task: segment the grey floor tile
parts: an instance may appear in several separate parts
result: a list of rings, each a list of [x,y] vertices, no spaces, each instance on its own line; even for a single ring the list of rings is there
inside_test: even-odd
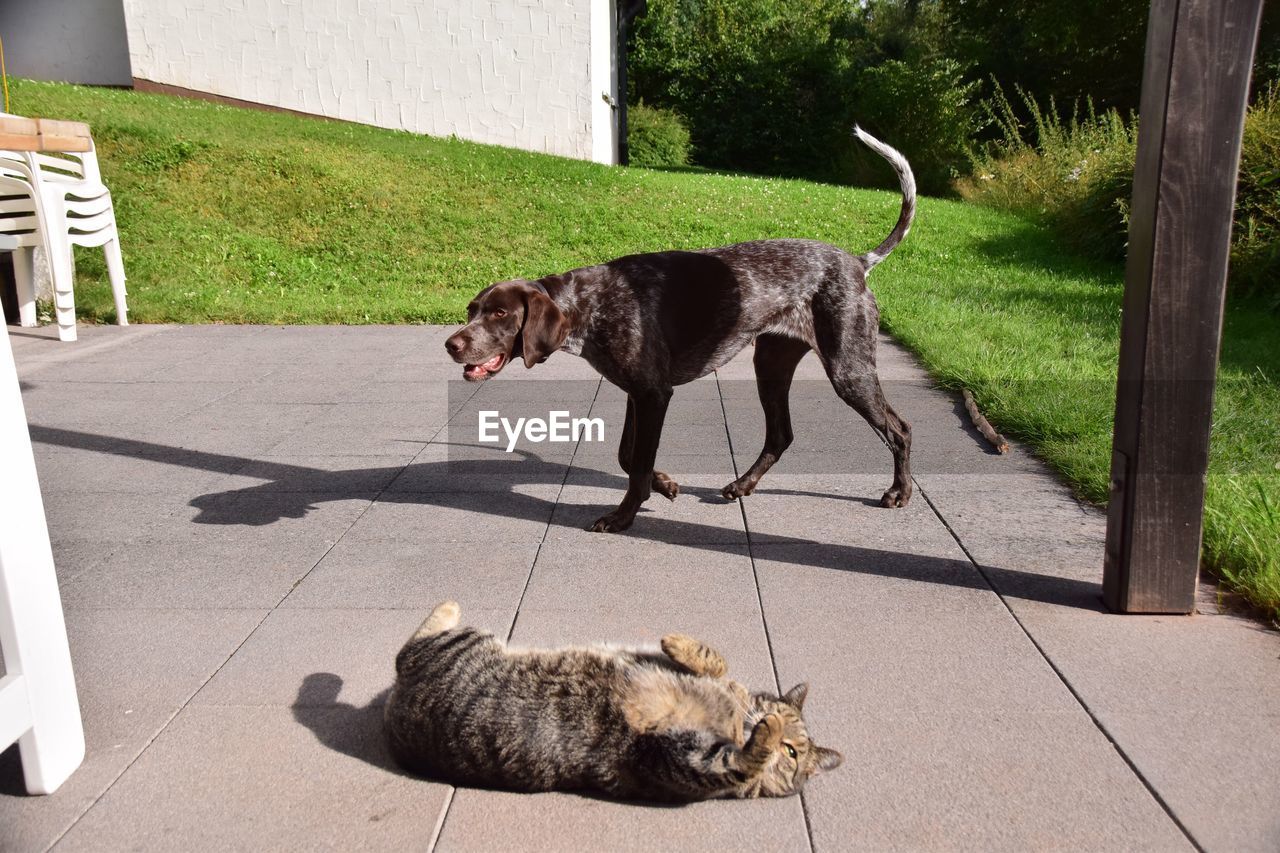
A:
[[[333,547],[282,603],[285,608],[327,607],[429,609],[446,598],[458,601],[466,612],[474,608],[510,607],[513,612],[527,581],[539,543],[497,544],[481,549],[469,542],[425,542],[408,536],[394,539],[345,539]]]
[[[436,411],[433,407],[425,406],[413,421],[401,421],[398,416],[381,420],[344,419],[344,415],[333,411],[334,407],[328,407],[312,421],[290,432],[269,450],[272,456],[299,456],[326,455],[347,457],[368,456],[397,457],[418,452],[441,433],[445,419],[443,407]]]
[[[382,703],[394,679],[395,655],[430,612],[431,606],[413,609],[281,609],[273,611],[192,700],[192,705],[262,705],[322,707],[340,702],[355,706]],[[467,623],[505,637],[515,610],[515,598],[506,609],[467,610]]]
[[[886,715],[854,714],[814,692],[805,709],[818,738],[843,749],[844,765],[812,780],[805,793],[816,849],[931,850],[1188,850],[1192,847],[1083,711],[1047,713],[958,714],[935,708],[923,714],[899,711]]]
[[[165,492],[138,494],[120,492],[65,491],[70,485],[51,478],[42,482],[43,501],[50,537],[54,542],[83,541],[97,542],[104,550],[147,536],[150,530],[162,528],[169,517],[182,510],[189,500],[187,494]]]
[[[396,771],[382,741],[380,707],[356,707],[340,702],[328,707],[238,707],[192,706],[184,710],[118,782],[66,835],[59,850],[145,849],[221,849],[294,850],[300,846],[342,849],[424,848],[436,823],[449,789]]]
[[[522,608],[584,610],[607,612],[689,612],[757,605],[751,564],[744,543],[702,543],[688,548],[624,535],[591,534],[600,541],[585,544],[552,540],[541,547]]]
[[[301,538],[243,541],[230,536],[202,540],[197,547],[185,541],[139,539],[120,544],[97,561],[69,561],[57,563],[64,605],[87,608],[274,608],[331,547],[330,543]]]
[[[237,477],[261,481],[252,487],[261,492],[364,493],[379,492],[388,486],[416,456],[421,446],[402,446],[397,451],[376,455],[339,455],[317,454],[302,455],[264,454],[247,462],[234,473]]]
[[[700,393],[685,395],[677,388],[669,404],[664,423],[664,435],[667,428],[674,427],[700,426],[709,428],[719,426],[719,432],[723,434],[724,408],[719,396]],[[603,418],[607,426],[606,435],[611,438],[624,426],[625,410],[625,395],[602,395],[595,400],[590,412],[590,416]]]
[[[979,572],[957,551],[951,554],[907,553],[882,548],[848,545],[811,543],[795,544],[761,544],[753,540],[752,551],[761,589],[773,590],[783,597],[795,596],[805,602],[805,611],[833,615],[844,612],[849,604],[884,611],[910,606],[912,602],[924,602],[924,608],[947,607],[963,611],[975,607],[982,609],[998,604],[998,600]]]
[[[514,486],[511,492],[385,493],[352,527],[347,537],[353,542],[406,538],[416,542],[540,542],[544,537],[559,488],[558,483]]]
[[[75,347],[59,344],[50,329],[14,331],[90,745],[86,763],[53,798],[23,798],[13,750],[0,757],[0,848],[41,849],[70,827],[66,848],[425,847],[442,817],[446,788],[396,773],[381,744],[381,702],[396,649],[436,602],[458,598],[466,620],[530,646],[591,642],[651,643],[670,630],[697,635],[724,652],[736,677],[758,690],[810,680],[808,715],[817,741],[845,750],[846,765],[807,786],[808,820],[817,849],[1179,849],[1185,840],[1117,750],[1122,750],[1206,849],[1275,849],[1278,774],[1266,745],[1276,741],[1276,635],[1231,617],[1115,617],[1102,612],[1098,599],[1104,518],[1076,500],[1023,448],[998,456],[974,432],[956,396],[931,390],[914,358],[882,336],[879,374],[890,402],[912,423],[917,497],[902,511],[877,507],[892,474],[888,450],[833,392],[816,357],[802,359],[791,396],[797,443],[743,504],[723,502],[718,491],[758,453],[764,426],[748,347],[714,375],[675,389],[658,463],[683,485],[675,504],[653,497],[628,533],[602,536],[581,530],[620,501],[626,482],[615,460],[626,396],[579,359],[566,356],[475,386],[442,353],[448,327],[85,327]],[[655,809],[571,796],[526,797],[462,790],[442,827],[440,849],[562,849],[809,848],[800,800]],[[541,416],[555,408],[606,418],[605,442],[522,446],[523,453],[477,452],[476,419],[482,407]]]
[[[55,794],[41,797],[26,797],[16,747],[4,753],[0,760],[0,847],[21,851],[45,849],[77,820],[146,747],[193,693],[225,661],[264,615],[263,611],[233,610],[183,611],[93,610],[68,609],[65,614],[86,738],[85,762]]]
[[[676,544],[711,543],[745,543],[746,537],[740,510],[733,504],[717,498],[722,481],[702,475],[683,478],[681,482],[682,492],[674,502],[655,494],[642,506],[631,528],[619,534],[595,534],[587,529],[595,520],[618,506],[625,492],[625,486],[609,487],[582,485],[566,485],[560,496],[548,535],[549,539],[587,544],[602,535]]]
[[[956,555],[961,553],[953,538],[926,501],[915,498],[906,507],[889,509],[879,506],[880,493],[889,481],[863,476],[803,477],[799,476],[771,478],[767,475],[756,492],[744,499],[745,513],[754,544],[787,544],[806,541],[857,546],[906,553]]]
[[[590,850],[629,851],[715,851],[747,849],[807,851],[809,847],[799,800],[714,801],[676,808],[617,803],[565,794],[522,795],[462,789],[454,797],[436,849],[442,851],[575,851]]]
[[[570,457],[560,456],[546,458],[535,453],[505,453],[500,450],[433,442],[424,448],[387,488],[392,492],[452,492],[511,491],[519,487],[534,485],[559,486],[568,474]]]
[[[879,578],[855,577],[863,583],[830,584],[823,599],[817,602],[784,566],[759,565],[764,611],[778,668],[784,681],[809,680],[813,694],[828,696],[850,716],[932,712],[990,714],[1078,709],[1076,702],[995,595],[961,587],[918,584],[893,596]],[[797,601],[813,615],[808,619],[795,616]],[[815,630],[815,621],[829,630]]]
[[[1208,713],[1215,708],[1230,707],[1233,715],[1268,715],[1280,710],[1280,656],[1274,631],[1250,620],[1226,615],[1168,616],[1119,615],[1106,612],[1099,606],[1089,608],[1063,603],[1011,599],[1011,607],[1092,710],[1117,714]],[[1280,782],[1280,767],[1273,777]]]
[[[163,536],[194,545],[204,541],[232,538],[245,542],[269,542],[279,538],[301,537],[310,541],[334,544],[369,507],[377,492],[307,492],[266,489],[259,485],[214,491],[188,499],[171,515],[160,520],[148,530],[156,539]]]
[[[184,464],[186,458],[180,450],[166,448],[142,449],[116,444],[109,449],[82,449],[65,446],[51,446],[43,442],[53,438],[60,441],[81,440],[61,430],[55,437],[49,429],[35,428],[32,433],[37,449],[37,469],[43,489],[50,491],[80,491],[100,493],[198,493],[214,485],[222,472]],[[85,437],[84,444],[93,444],[92,439]]]
[[[732,460],[727,453],[682,453],[660,450],[655,463],[656,470],[666,473],[681,485],[681,493],[701,496],[719,495],[721,487],[736,477]],[[573,467],[566,484],[590,486],[607,486],[625,490],[628,480],[617,459],[616,448],[586,452],[580,448],[573,460]],[[711,483],[717,484],[713,489]]]
[[[1153,785],[1204,850],[1268,852],[1280,848],[1280,775],[1276,769],[1276,744],[1280,742],[1280,714],[1273,705],[1268,713],[1233,712],[1228,721],[1217,711],[1192,710],[1189,704],[1146,713],[1101,712],[1098,717],[1108,733],[1120,743],[1139,771]],[[1229,728],[1230,738],[1223,739],[1213,733]]]

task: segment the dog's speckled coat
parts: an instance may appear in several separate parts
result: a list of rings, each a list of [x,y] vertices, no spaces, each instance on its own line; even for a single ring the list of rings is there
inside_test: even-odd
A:
[[[755,340],[754,362],[767,425],[764,448],[751,468],[721,491],[728,500],[749,494],[793,440],[787,397],[797,363],[811,349],[817,352],[838,395],[863,416],[888,442],[894,458],[894,481],[882,497],[884,507],[904,507],[911,496],[910,428],[886,402],[876,372],[877,305],[866,285],[866,276],[907,234],[915,212],[915,187],[910,167],[900,153],[858,129],[858,137],[893,164],[904,195],[898,222],[887,238],[871,252],[857,256],[819,241],[786,239],[753,241],[719,248],[634,255],[534,281],[503,282],[486,288],[468,305],[468,323],[446,341],[446,349],[472,382],[490,378],[518,354],[530,368],[560,349],[579,355],[629,395],[618,460],[630,479],[621,506],[594,522],[593,531],[619,531],[628,528],[653,489],[674,500],[679,484],[653,467],[672,388],[710,373]]]

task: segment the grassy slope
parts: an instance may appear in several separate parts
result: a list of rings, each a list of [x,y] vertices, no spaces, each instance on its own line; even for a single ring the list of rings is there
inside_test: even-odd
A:
[[[83,119],[92,123],[124,236],[132,319],[139,322],[455,322],[472,293],[493,280],[551,273],[632,252],[719,244],[762,237],[804,236],[862,251],[879,241],[895,219],[899,199],[892,194],[773,179],[616,169],[504,149],[134,93],[21,82],[12,87],[15,113]],[[913,235],[874,276],[886,327],[921,356],[943,383],[968,386],[1000,429],[1030,442],[1087,497],[1105,500],[1120,309],[1121,269],[1080,263],[1056,248],[1048,234],[1011,215],[954,202],[923,199]],[[1257,602],[1280,614],[1280,414],[1280,344],[1275,316],[1236,305],[1228,314],[1214,432],[1205,554]],[[77,297],[81,318],[111,320],[111,302],[98,253],[81,252]]]

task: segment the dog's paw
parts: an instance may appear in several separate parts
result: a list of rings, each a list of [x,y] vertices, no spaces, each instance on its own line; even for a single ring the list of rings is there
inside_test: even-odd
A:
[[[750,495],[753,491],[753,487],[742,484],[736,480],[726,485],[721,491],[721,494],[726,500],[733,501],[741,497]]]
[[[635,514],[616,510],[597,519],[588,529],[592,532],[602,532],[607,533],[624,531],[630,527],[634,520]]]
[[[910,488],[900,489],[895,486],[887,490],[883,495],[881,499],[881,505],[886,508],[897,508],[904,507],[908,504],[911,494]]]
[[[665,473],[656,470],[653,475],[652,484],[652,489],[665,497],[669,500],[674,501],[679,494],[679,484]]]

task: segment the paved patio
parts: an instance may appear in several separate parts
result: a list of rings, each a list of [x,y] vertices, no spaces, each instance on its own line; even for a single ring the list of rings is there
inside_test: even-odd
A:
[[[438,327],[138,327],[84,327],[79,344],[60,344],[46,332],[11,328],[54,547],[89,746],[84,766],[53,797],[24,797],[15,748],[0,756],[0,847],[6,850],[356,849],[517,850],[1173,849],[1278,850],[1280,837],[1280,635],[1234,616],[1126,617],[1103,613],[1099,600],[1104,518],[1078,502],[1020,448],[1004,458],[989,452],[952,396],[932,389],[911,357],[887,340],[880,356],[889,399],[914,426],[917,495],[908,508],[889,512],[874,505],[890,478],[890,456],[871,431],[835,398],[811,355],[802,364],[793,407],[798,442],[755,494],[738,505],[719,500],[718,489],[754,459],[764,432],[747,353],[713,376],[677,390],[658,460],[684,488],[675,504],[654,497],[628,534],[600,537],[582,529],[620,498],[623,481],[614,459],[623,398],[577,358],[560,354],[533,372],[517,365],[484,386],[461,386]],[[432,604],[457,597],[466,619],[524,643],[651,640],[672,629],[700,635],[724,651],[738,679],[761,688],[811,681],[807,714],[817,739],[846,753],[845,766],[812,782],[802,799],[655,808],[566,795],[526,796],[452,788],[400,774],[380,744],[380,711],[397,649]],[[474,446],[476,413],[486,407],[526,414],[557,408],[606,418],[606,443],[522,444],[516,454]]]

